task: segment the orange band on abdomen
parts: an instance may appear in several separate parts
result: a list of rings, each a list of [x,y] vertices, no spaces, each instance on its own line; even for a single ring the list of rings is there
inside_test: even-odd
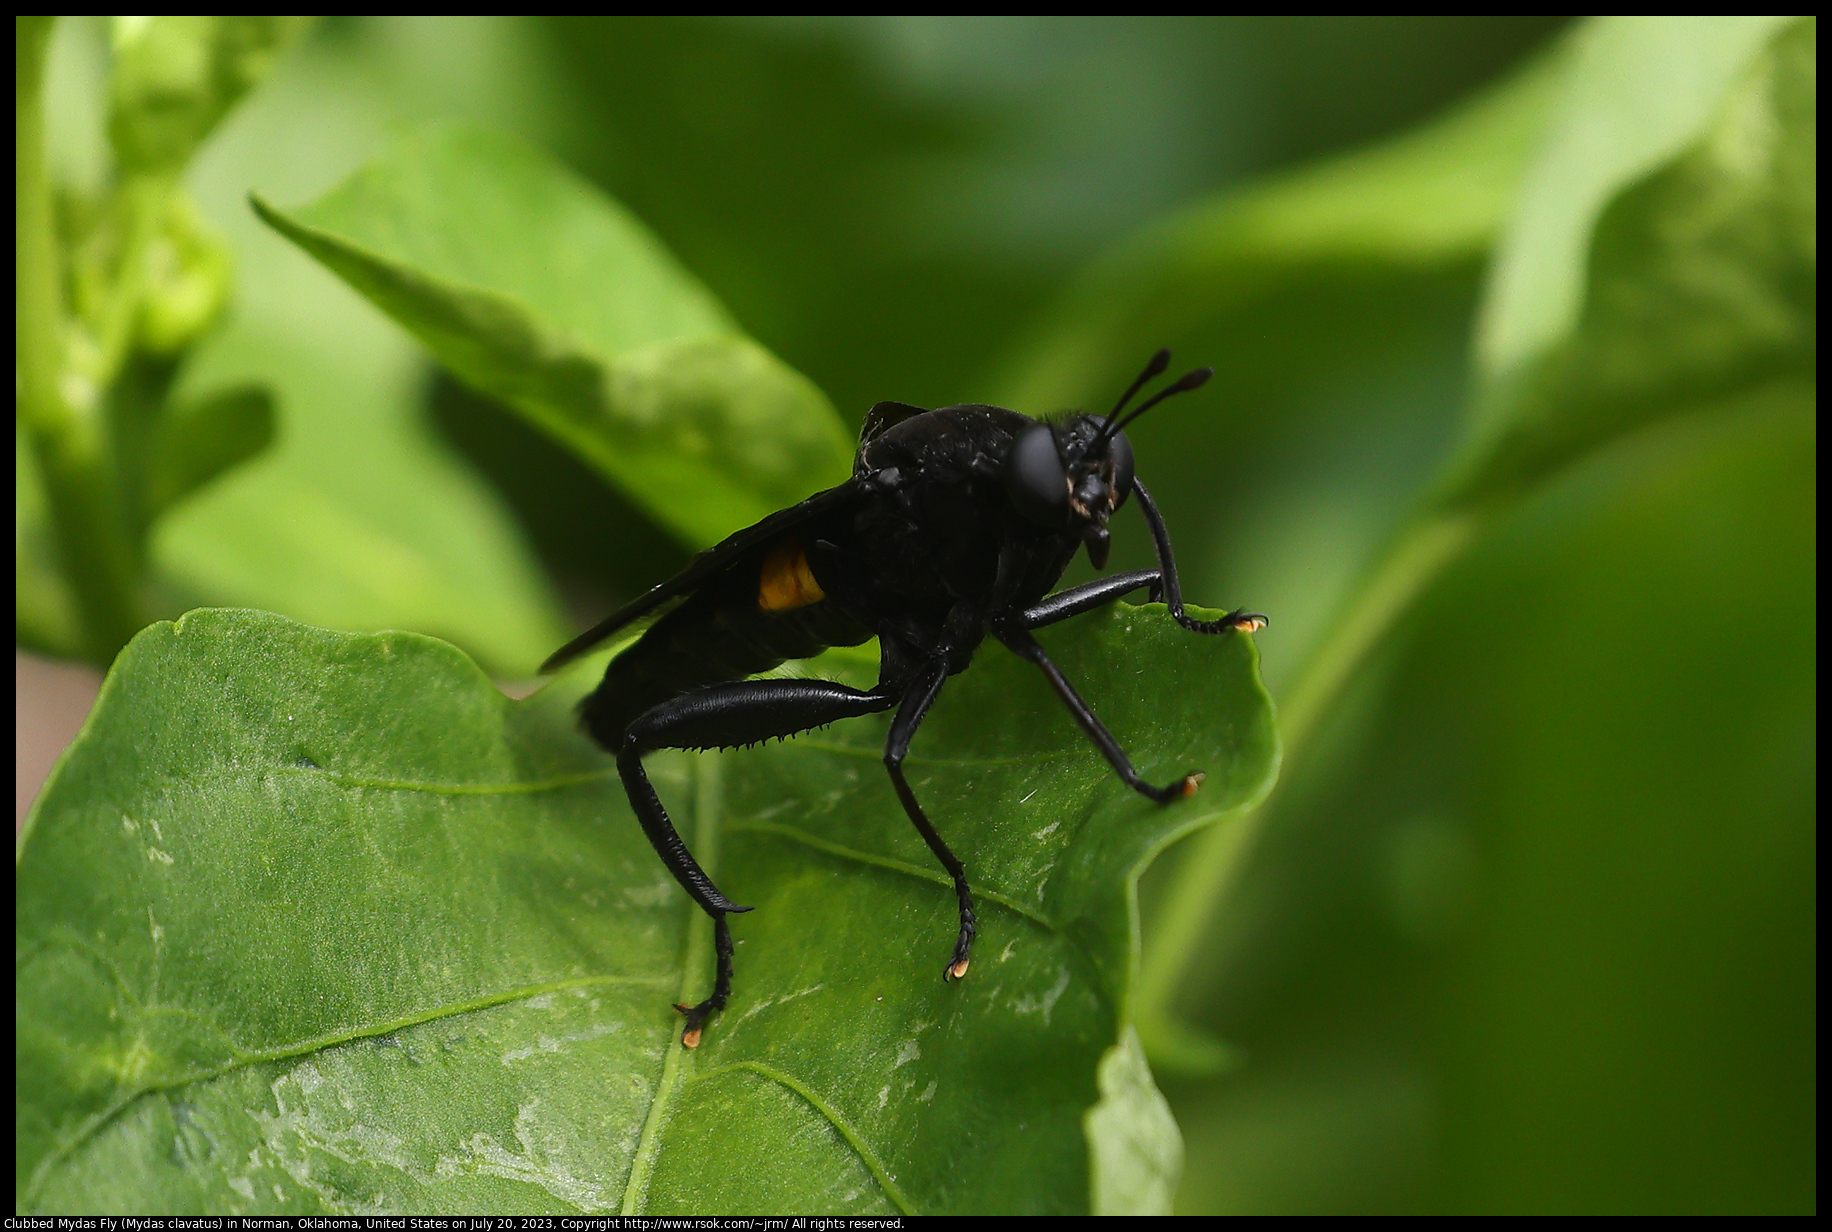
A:
[[[758,607],[765,612],[791,611],[816,603],[826,596],[810,570],[798,538],[792,537],[777,544],[764,559],[761,570],[758,597]]]

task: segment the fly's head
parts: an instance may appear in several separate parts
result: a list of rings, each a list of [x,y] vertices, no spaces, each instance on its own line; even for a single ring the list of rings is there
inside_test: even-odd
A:
[[[1133,449],[1121,429],[1163,399],[1199,386],[1211,376],[1213,369],[1196,369],[1152,397],[1122,420],[1119,414],[1135,394],[1168,365],[1169,350],[1160,351],[1108,416],[1082,414],[1055,423],[1037,423],[1022,431],[1015,440],[1005,468],[1005,482],[1012,504],[1024,518],[1037,526],[1075,536],[1085,545],[1095,569],[1106,567],[1110,544],[1106,521],[1124,502],[1134,483]]]

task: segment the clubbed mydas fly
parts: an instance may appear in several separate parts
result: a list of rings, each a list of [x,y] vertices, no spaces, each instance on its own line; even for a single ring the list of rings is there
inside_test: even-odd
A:
[[[1195,771],[1161,788],[1142,781],[1119,745],[1032,636],[1032,631],[1144,589],[1183,627],[1201,635],[1262,628],[1267,618],[1240,610],[1211,622],[1186,616],[1166,526],[1135,470],[1124,427],[1165,398],[1201,386],[1213,369],[1192,370],[1120,419],[1123,409],[1170,361],[1159,351],[1107,416],[1081,415],[1049,424],[1000,407],[970,404],[927,410],[889,401],[874,405],[865,420],[852,478],[733,535],[557,652],[542,668],[551,671],[631,623],[663,611],[641,638],[611,661],[601,684],[582,702],[582,721],[598,744],[614,754],[633,809],[663,863],[715,923],[716,979],[712,996],[684,1012],[683,1043],[695,1048],[706,1020],[725,1007],[731,988],[733,945],[726,915],[748,911],[722,895],[681,841],[643,769],[642,756],[654,749],[733,747],[790,735],[845,718],[896,709],[883,757],[903,809],[955,883],[960,930],[943,978],[963,978],[977,927],[965,869],[925,815],[901,768],[912,738],[948,677],[964,670],[988,633],[1042,671],[1078,724],[1127,785],[1161,804],[1193,794],[1203,776]],[[1133,494],[1149,526],[1159,565],[1048,595],[1081,545],[1097,570],[1105,568],[1109,546],[1108,517]],[[832,646],[859,645],[875,635],[881,646],[880,682],[869,692],[815,679],[745,679]]]

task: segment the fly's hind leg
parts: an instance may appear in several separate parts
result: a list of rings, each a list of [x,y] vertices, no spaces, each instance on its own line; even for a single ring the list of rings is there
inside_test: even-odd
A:
[[[723,895],[689,852],[662,805],[641,763],[644,753],[661,748],[699,749],[733,747],[785,736],[842,719],[889,709],[895,700],[820,680],[772,680],[730,683],[697,690],[650,708],[629,725],[617,755],[619,772],[634,812],[654,849],[683,888],[714,921],[716,968],[713,994],[696,1006],[677,1006],[686,1016],[682,1039],[686,1047],[697,1047],[705,1022],[725,1007],[731,991],[733,944],[726,914],[749,912]]]
[[[930,849],[952,878],[959,908],[959,931],[952,956],[944,971],[944,979],[958,980],[967,973],[971,945],[977,931],[973,901],[963,865],[937,833],[918,802],[903,773],[902,765],[915,732],[941,689],[946,673],[939,665],[920,677],[904,696],[892,724],[883,758],[899,798],[909,818]]]

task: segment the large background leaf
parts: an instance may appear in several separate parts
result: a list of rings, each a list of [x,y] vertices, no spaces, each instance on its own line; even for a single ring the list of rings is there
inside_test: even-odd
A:
[[[762,751],[653,759],[661,789],[729,892],[758,909],[736,923],[738,976],[733,1004],[692,1055],[679,1048],[672,999],[695,995],[708,977],[709,939],[631,821],[613,770],[573,727],[569,701],[591,682],[588,668],[521,704],[506,700],[451,647],[410,635],[348,636],[250,613],[202,612],[142,634],[113,671],[97,711],[28,822],[18,873],[20,1201],[33,1209],[342,1210],[508,1207],[525,1210],[1084,1210],[1090,1198],[1082,1113],[1097,1102],[1096,1066],[1119,1039],[1134,953],[1131,877],[1173,835],[1253,801],[1267,788],[1277,748],[1250,638],[1191,638],[1152,608],[1121,608],[1050,631],[1048,642],[1153,777],[1206,768],[1198,802],[1161,810],[1119,787],[1030,668],[994,649],[946,691],[910,762],[913,783],[981,886],[983,928],[972,974],[957,987],[939,979],[953,929],[952,895],[898,809],[878,761],[884,723],[861,722]],[[1126,1103],[1124,1064],[1103,1082],[1108,1105]]]
[[[1599,21],[1575,40],[1557,121],[1522,190],[1483,305],[1477,351],[1481,384],[1457,462],[1451,492],[1465,502],[1511,495],[1623,433],[1754,382],[1811,379],[1816,360],[1816,21],[1807,18],[1777,37],[1787,20],[1771,16],[1679,19],[1624,18]]]
[[[384,158],[310,206],[283,213],[256,200],[262,216],[416,333],[454,372],[520,411],[596,467],[693,546],[705,546],[847,475],[851,440],[819,390],[741,334],[708,293],[669,256],[641,224],[588,183],[545,155],[506,137],[476,132],[433,131],[404,135]]]
[[[1517,429],[1471,494],[1507,511],[1352,677],[1308,748],[1292,758],[1261,849],[1229,893],[1178,986],[1178,1004],[1252,1058],[1233,1079],[1168,1085],[1191,1153],[1182,1209],[1234,1211],[1811,1209],[1813,1173],[1798,1145],[1810,1140],[1812,890],[1794,870],[1812,841],[1813,550],[1813,243],[1812,112],[1813,26],[1786,29],[1714,98],[1686,100],[1699,138],[1601,203],[1574,330],[1509,406]],[[1721,600],[1748,612],[1751,632],[1727,649],[1693,622]],[[1697,723],[1723,729],[1692,742]]]

